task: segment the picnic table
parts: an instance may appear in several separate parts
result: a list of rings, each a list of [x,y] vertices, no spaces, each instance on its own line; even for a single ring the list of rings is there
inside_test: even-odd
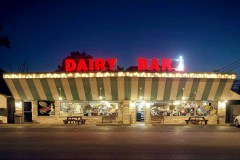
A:
[[[85,122],[86,120],[81,117],[83,116],[68,116],[67,119],[63,120],[64,124],[85,124]]]
[[[153,115],[155,116],[151,116],[151,120],[152,124],[159,123],[164,123],[164,115]]]
[[[199,123],[203,124],[203,121],[206,126],[208,121],[209,120],[204,119],[206,118],[202,116],[191,116],[186,120],[185,120],[187,125],[188,124],[190,123],[193,124],[201,124]]]
[[[115,115],[109,115],[107,116],[102,116],[102,123],[116,123],[116,120],[117,116]]]

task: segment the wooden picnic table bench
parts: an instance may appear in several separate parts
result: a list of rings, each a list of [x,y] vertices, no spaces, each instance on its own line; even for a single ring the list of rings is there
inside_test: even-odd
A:
[[[151,116],[151,120],[152,124],[157,123],[164,123],[164,115],[153,115],[155,116]]]
[[[63,120],[64,124],[85,124],[85,122],[86,120],[81,117],[83,116],[68,116],[66,120]]]
[[[102,123],[114,123],[112,122],[116,123],[116,120],[117,116],[115,115],[109,115],[107,116],[102,116]]]
[[[202,125],[203,121],[206,126],[208,121],[209,120],[204,119],[206,118],[202,116],[193,116],[189,117],[186,121],[185,119],[187,125],[188,124],[190,123],[193,124],[200,124],[201,123]]]

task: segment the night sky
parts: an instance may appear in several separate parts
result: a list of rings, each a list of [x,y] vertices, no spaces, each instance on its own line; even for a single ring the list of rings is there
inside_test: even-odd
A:
[[[18,71],[17,67],[25,62],[29,65],[29,72],[53,72],[66,56],[70,55],[70,51],[84,51],[96,58],[114,57],[118,58],[118,65],[123,66],[126,68],[132,65],[137,65],[137,57],[155,58],[170,58],[175,59],[182,55],[185,61],[185,67],[187,72],[210,72],[216,69],[220,69],[240,58],[240,1],[226,0],[160,0],[152,1],[148,0],[144,1],[138,0],[114,0],[110,1],[102,0],[91,1],[87,0],[61,0],[55,1],[33,0],[0,0],[0,23],[3,28],[2,35],[8,35],[12,44],[12,49],[0,48],[0,67],[10,73],[11,69],[9,65],[13,65],[13,71]],[[233,70],[240,74],[240,68]]]

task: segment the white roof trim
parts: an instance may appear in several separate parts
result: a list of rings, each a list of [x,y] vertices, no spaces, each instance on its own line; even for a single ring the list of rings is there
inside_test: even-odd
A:
[[[231,90],[229,94],[227,99],[230,100],[240,100],[240,94],[237,93]]]

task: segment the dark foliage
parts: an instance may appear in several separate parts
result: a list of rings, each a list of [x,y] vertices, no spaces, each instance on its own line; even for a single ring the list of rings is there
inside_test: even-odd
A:
[[[117,69],[117,71],[124,71],[124,67],[120,67],[118,64]]]
[[[11,44],[8,36],[2,36],[0,33],[0,47],[2,47],[11,48]],[[0,27],[0,31],[2,31],[3,30],[1,26]]]
[[[77,61],[80,59],[85,59],[85,64],[86,62],[87,67],[89,67],[88,61],[89,59],[93,59],[94,58],[90,55],[84,52],[80,53],[82,52],[76,51],[74,51],[70,53],[70,56],[65,57],[62,62],[62,65],[59,65],[57,70],[55,71],[58,72],[65,72],[65,59],[73,59]],[[120,71],[124,71],[124,68],[123,67],[117,66],[117,69],[115,70]],[[106,70],[109,70],[109,64],[107,63],[104,65],[106,66]]]
[[[3,95],[11,96],[11,93],[8,87],[7,86],[7,85],[3,78],[3,74],[5,71],[0,68],[0,94],[5,94]]]
[[[126,71],[138,71],[138,66],[131,66],[127,68]]]
[[[88,58],[89,59],[93,59],[93,58],[92,56],[87,54],[84,52],[80,53],[79,51],[74,51],[70,53],[70,56],[67,56],[67,57],[63,59],[62,64],[63,65],[59,65],[57,70],[55,71],[58,72],[63,72],[65,71],[64,67],[65,69],[65,59],[74,59],[76,60],[81,59],[85,59],[87,63]]]

